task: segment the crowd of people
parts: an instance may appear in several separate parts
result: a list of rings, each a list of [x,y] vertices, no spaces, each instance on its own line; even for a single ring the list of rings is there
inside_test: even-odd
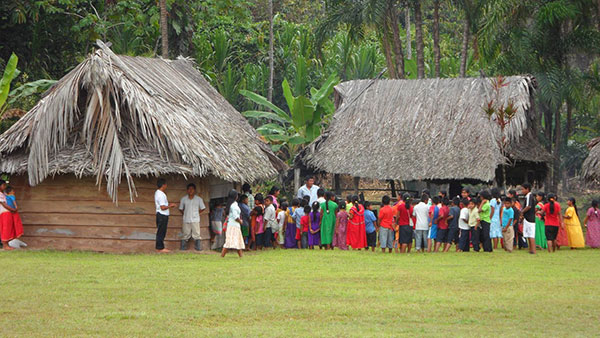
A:
[[[541,248],[553,252],[562,247],[583,248],[586,244],[593,248],[600,248],[600,212],[598,201],[594,200],[584,216],[583,224],[587,229],[585,240],[575,199],[568,198],[564,212],[555,194],[533,193],[530,183],[523,184],[520,192],[521,200],[516,190],[510,190],[502,197],[498,188],[472,193],[465,187],[459,196],[451,198],[443,191],[433,197],[426,189],[417,197],[407,193],[396,201],[384,195],[378,210],[368,201],[361,201],[357,195],[351,195],[340,201],[333,192],[322,189],[315,185],[313,177],[309,177],[289,204],[287,200],[278,200],[279,188],[273,187],[266,196],[261,193],[252,195],[249,186],[244,186],[242,194],[232,190],[225,205],[223,222],[225,230],[225,239],[222,253],[223,257],[229,250],[237,250],[240,257],[243,250],[263,250],[267,248],[308,249],[375,250],[378,246],[382,252],[408,253],[413,249],[418,252],[447,252],[453,247],[458,252],[479,251],[490,252],[500,248],[511,253],[515,248],[526,249],[533,255]],[[212,222],[220,222],[213,218]]]

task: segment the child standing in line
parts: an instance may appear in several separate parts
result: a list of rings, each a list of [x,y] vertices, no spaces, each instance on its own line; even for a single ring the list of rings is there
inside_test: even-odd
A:
[[[300,239],[301,237],[300,244],[302,249],[307,249],[308,247],[308,243],[310,224],[310,218],[311,208],[307,205],[305,205],[303,209],[303,210],[300,223],[301,225],[301,234]]]
[[[320,205],[316,200],[312,205],[312,210],[310,213],[310,225],[308,237],[308,243],[309,249],[313,250],[315,246],[320,246],[320,226],[321,216],[319,211]]]
[[[501,222],[503,238],[504,245],[504,249],[508,252],[512,252],[514,245],[514,229],[512,225],[514,220],[514,211],[512,207],[512,200],[510,197],[506,197],[504,201],[504,206],[502,209],[502,218]]]
[[[349,213],[353,206],[352,200],[353,196],[351,195],[347,195],[346,202],[346,212]]]
[[[333,240],[333,246],[338,248],[342,250],[348,250],[346,233],[348,218],[348,214],[346,211],[346,205],[343,201],[339,205],[339,210],[336,216],[336,223],[335,234]]]
[[[374,252],[376,247],[377,241],[377,237],[376,226],[377,218],[372,210],[372,206],[370,202],[366,201],[364,204],[365,210],[364,216],[365,220],[365,227],[367,243],[366,250],[370,249]]]
[[[221,250],[223,247],[225,241],[225,237],[223,231],[223,227],[224,207],[223,203],[217,203],[212,211],[210,215],[211,228],[215,235],[213,241],[211,248],[211,250]]]
[[[470,208],[468,208],[469,200],[463,199],[460,203],[460,208],[461,208],[460,212],[458,225],[459,229],[459,238],[457,252],[469,252],[470,248],[469,240],[471,235],[471,228],[469,224],[469,220]]]
[[[475,197],[469,201],[468,205],[469,211],[469,226],[471,230],[471,236],[473,244],[473,249],[478,253],[480,248],[479,245],[479,241],[481,229],[480,222],[479,210],[477,206],[479,203]]]
[[[18,212],[18,207],[14,193],[15,193],[13,186],[8,186],[4,192],[6,196],[6,201],[7,205],[16,211],[12,213],[14,234],[12,235],[13,239],[9,242],[9,246],[14,248],[27,247],[27,244],[20,240],[20,238],[24,233],[22,221],[20,216]]]
[[[280,248],[284,248],[285,241],[286,223],[287,218],[286,215],[286,211],[289,206],[287,202],[283,200],[279,206],[279,208],[277,214],[278,229],[279,229],[277,233],[277,243]]]
[[[438,228],[436,239],[436,242],[434,248],[434,252],[438,252],[442,244],[444,244],[443,252],[448,252],[451,243],[449,240],[449,230],[448,218],[450,214],[450,210],[448,206],[449,202],[449,199],[444,199],[438,213],[438,217],[436,221]]]
[[[265,208],[263,194],[259,193],[255,195],[254,200],[255,206],[251,214],[252,216],[252,230],[254,245],[254,250],[262,250],[265,241],[264,239],[265,235],[264,220],[264,212]]]
[[[433,242],[437,240],[437,230],[438,232],[437,220],[439,216],[440,200],[438,196],[434,196],[431,200],[432,200],[432,204],[429,211],[429,229],[427,243],[427,252],[431,252],[433,248]]]
[[[386,195],[382,199],[382,206],[379,212],[379,219],[378,223],[379,227],[379,240],[381,249],[384,254],[387,247],[389,251],[387,252],[392,253],[393,246],[395,237],[394,224],[394,217],[396,213],[390,205],[390,197]]]
[[[264,247],[274,247],[275,243],[275,238],[274,234],[278,231],[278,224],[276,218],[276,210],[273,204],[273,200],[272,196],[267,196],[265,199],[265,207],[264,220],[265,224],[264,239]]]
[[[294,248],[298,248],[297,239],[296,240],[297,234],[297,227],[296,222],[294,216],[295,211],[299,208],[300,200],[295,197],[292,201],[292,206],[287,208],[285,215],[286,215],[286,220],[285,239],[284,246],[288,249]]]
[[[248,204],[248,195],[241,195],[240,200],[239,206],[241,215],[239,216],[242,221],[241,228],[242,235],[244,239],[245,246],[245,250],[249,250],[250,238],[250,229],[251,219],[250,212],[251,214],[251,209]]]
[[[571,197],[567,199],[567,205],[568,207],[564,215],[564,225],[568,238],[569,245],[572,249],[585,247],[585,243],[580,221],[578,216],[578,212],[575,198]]]

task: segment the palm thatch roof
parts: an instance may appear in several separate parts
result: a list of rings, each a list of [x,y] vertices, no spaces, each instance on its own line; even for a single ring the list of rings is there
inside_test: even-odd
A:
[[[0,172],[13,174],[27,173],[31,185],[36,185],[50,175],[73,173],[79,176],[95,175],[99,186],[105,179],[108,193],[116,200],[117,187],[123,178],[127,180],[132,200],[135,196],[134,176],[178,174],[200,177],[210,174],[229,181],[247,182],[270,177],[286,167],[271,151],[241,114],[232,107],[199,73],[191,60],[182,58],[175,60],[115,55],[106,45],[98,40],[99,49],[55,84],[34,107],[0,137]]]
[[[600,179],[600,137],[590,140],[587,144],[587,146],[590,151],[588,156],[585,160],[582,166],[582,174],[585,179],[590,180],[596,180]]]
[[[490,78],[464,78],[409,80],[361,80],[344,82],[334,88],[338,106],[332,122],[324,134],[304,149],[297,160],[313,168],[331,173],[346,174],[361,177],[410,181],[417,180],[474,180],[488,182],[496,178],[496,170],[499,165],[521,160],[542,163],[549,161],[550,156],[540,144],[531,129],[534,119],[531,107],[534,89],[534,79],[522,76],[505,77],[508,85],[500,89],[500,94],[497,98]],[[504,156],[500,148],[501,130],[497,123],[489,118],[484,109],[493,97],[500,102],[514,104],[517,112],[505,129],[506,151]]]

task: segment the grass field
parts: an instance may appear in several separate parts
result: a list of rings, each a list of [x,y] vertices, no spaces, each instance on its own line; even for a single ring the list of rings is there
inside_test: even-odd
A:
[[[51,252],[0,252],[0,288],[4,300],[0,312],[0,336],[233,336],[386,336],[397,335],[456,336],[598,336],[600,332],[600,250],[562,251],[551,255],[544,252],[534,256],[523,252],[470,253],[387,255],[376,252],[273,251],[247,255],[241,260],[233,255],[224,259],[212,254],[133,255]]]

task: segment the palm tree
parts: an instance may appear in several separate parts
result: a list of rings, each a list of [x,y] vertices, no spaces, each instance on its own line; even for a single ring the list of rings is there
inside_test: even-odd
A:
[[[440,44],[439,18],[440,0],[434,0],[433,23],[433,41],[434,63],[434,76],[438,79],[440,76],[440,59],[441,61]]]
[[[415,14],[415,34],[417,54],[417,77],[420,79],[424,78],[425,73],[424,60],[424,52],[423,29],[423,23],[421,5],[421,0],[416,0],[412,2]]]
[[[552,179],[548,186],[555,190],[561,177],[561,150],[567,141],[562,126],[562,115],[566,109],[567,117],[577,112],[576,102],[583,110],[591,102],[582,97],[587,88],[591,88],[589,71],[581,69],[574,63],[569,61],[569,55],[595,55],[599,52],[600,34],[593,20],[596,8],[595,2],[584,0],[575,0],[567,2],[559,0],[540,1],[528,0],[506,0],[501,3],[492,1],[486,4],[481,28],[478,34],[482,56],[500,72],[531,73],[535,76],[538,86],[536,98],[544,120],[544,135],[547,141],[547,148],[554,155]],[[600,93],[600,88],[595,88],[591,94]]]
[[[364,37],[365,28],[369,27],[377,30],[379,35],[382,49],[384,53],[388,70],[388,74],[390,78],[404,78],[404,56],[399,28],[399,22],[398,18],[401,8],[401,0],[365,0],[361,1],[351,0],[330,0],[326,2],[327,15],[324,20],[320,22],[316,30],[317,46],[321,46],[340,25],[344,24],[347,28],[349,35],[354,41],[358,41]]]
[[[169,48],[168,37],[168,33],[167,18],[168,14],[167,11],[166,0],[159,0],[160,12],[160,22],[162,46],[161,50],[162,56],[165,60],[169,58],[169,53],[168,46]]]

